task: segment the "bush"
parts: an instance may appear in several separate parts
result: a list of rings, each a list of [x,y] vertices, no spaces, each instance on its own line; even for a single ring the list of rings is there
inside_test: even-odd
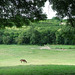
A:
[[[0,30],[0,44],[3,44],[3,40],[4,30]]]
[[[0,44],[3,44],[3,38],[4,37],[0,36]]]
[[[15,39],[16,43],[19,44],[30,44],[30,33],[29,35],[28,31],[26,31],[28,32],[24,31],[20,33],[19,34]]]
[[[39,32],[36,30],[34,30],[31,35],[30,38],[30,44],[39,44],[40,40],[40,32]]]
[[[12,40],[10,39],[13,39],[9,36],[3,36],[3,43],[6,44],[11,44]]]
[[[19,35],[15,40],[16,40],[17,44],[24,44],[24,36]]]
[[[49,30],[45,30],[41,32],[41,38],[40,43],[45,44],[51,44],[55,43],[56,38],[55,33],[54,31]]]

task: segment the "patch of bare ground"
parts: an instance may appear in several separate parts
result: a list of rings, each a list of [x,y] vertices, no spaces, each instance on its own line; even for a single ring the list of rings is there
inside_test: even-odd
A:
[[[49,46],[45,45],[45,46],[40,47],[40,49],[46,49],[50,50],[51,48]]]

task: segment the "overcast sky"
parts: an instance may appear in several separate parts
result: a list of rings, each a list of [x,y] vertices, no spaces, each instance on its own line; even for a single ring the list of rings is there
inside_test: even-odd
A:
[[[52,19],[50,18],[55,17],[56,12],[53,11],[51,7],[51,4],[50,6],[48,0],[45,4],[45,7],[43,8],[43,12],[47,14],[48,19]]]

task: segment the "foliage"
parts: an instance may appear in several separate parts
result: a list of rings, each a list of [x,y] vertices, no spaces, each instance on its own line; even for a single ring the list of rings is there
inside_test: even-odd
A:
[[[30,20],[31,21],[35,22],[34,21],[42,20],[46,19],[46,15],[42,13],[42,8],[41,7],[45,5],[43,4],[47,1],[45,0],[37,0],[39,1],[35,0],[0,0],[0,21],[2,20],[2,22],[0,22],[1,26],[3,28],[6,26],[13,26],[13,24],[9,22],[13,22],[13,20],[15,24],[14,25],[18,26],[16,27],[21,27],[24,23],[29,24]],[[6,23],[4,23],[5,20]]]
[[[16,43],[19,44],[29,44],[30,42],[30,37],[28,33],[28,32],[23,31],[20,33],[19,34],[15,39]]]
[[[68,28],[67,26],[65,30],[65,28],[62,29],[63,33],[63,36],[66,40],[68,44],[72,43],[70,44],[75,44],[75,28],[68,26]],[[71,42],[71,40],[72,40],[72,41]]]
[[[47,0],[37,0],[39,1],[35,0],[0,0],[0,28],[5,28],[5,26],[10,26],[10,27],[14,25],[17,25],[15,26],[20,27],[24,25],[29,25],[31,21],[32,22],[36,22],[40,20],[44,20],[48,17],[45,16],[47,15],[42,13],[42,8]],[[56,17],[52,19],[60,20],[58,19],[61,18],[59,19],[66,17],[67,17],[68,25],[72,25],[70,26],[75,27],[75,9],[74,11],[75,7],[75,1],[73,0],[69,1],[71,0],[65,0],[67,1],[63,0],[49,0],[50,4],[52,4],[52,6],[53,10],[57,11],[57,14],[59,18]],[[58,23],[58,21],[55,22]],[[58,25],[57,23],[56,25]]]
[[[74,46],[75,42],[75,37],[74,32],[75,34],[75,29],[69,26],[63,25],[62,23],[62,26],[60,20],[53,18],[55,19],[46,20],[42,21],[42,20],[36,23],[31,23],[31,25],[29,26],[23,26],[22,28],[18,28],[14,26],[11,28],[7,27],[7,28],[3,30],[4,29],[0,30],[0,44],[36,44],[40,45],[49,44],[73,44]],[[65,23],[66,21],[67,20],[63,20],[61,21]]]
[[[29,31],[30,33],[30,44],[39,44],[40,40],[40,32],[34,29],[33,25]]]
[[[3,36],[3,43],[6,44],[11,44],[12,39],[11,41],[12,38],[9,36]]]
[[[57,15],[61,18],[63,18],[67,16],[68,17],[68,21],[69,21],[71,26],[74,27],[75,27],[75,0],[49,0],[52,5],[53,10],[57,11]]]
[[[55,43],[56,35],[55,37],[55,32],[50,30],[46,30],[48,29],[44,30],[41,32],[41,38],[40,43],[43,44],[51,44]]]
[[[3,42],[3,40],[4,30],[0,30],[0,44],[4,43]]]

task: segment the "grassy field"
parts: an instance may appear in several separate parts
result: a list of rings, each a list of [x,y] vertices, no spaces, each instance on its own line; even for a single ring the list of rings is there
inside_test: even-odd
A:
[[[0,75],[75,75],[75,46],[73,45],[51,45],[45,46],[29,45],[0,45]],[[21,64],[20,59],[26,59],[28,63],[22,63]],[[48,47],[51,49],[46,48]]]

